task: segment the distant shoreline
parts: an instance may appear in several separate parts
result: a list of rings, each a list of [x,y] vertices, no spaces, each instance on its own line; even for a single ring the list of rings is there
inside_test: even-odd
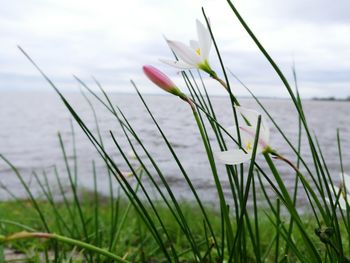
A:
[[[350,101],[350,96],[346,97],[348,98],[343,98],[327,97],[315,97],[311,98],[311,100],[318,101]]]
[[[32,89],[34,90],[18,89],[13,90],[5,89],[0,89],[0,94],[3,93],[11,93],[15,92],[22,93],[50,93],[54,94],[54,90],[48,90]],[[302,97],[303,100],[320,101],[350,101],[350,96],[341,98],[337,98],[332,96],[330,97]],[[111,94],[132,96],[137,95],[136,93],[132,92],[106,91]],[[283,97],[261,96],[255,96],[259,99],[268,99],[287,100],[291,98],[289,97]],[[168,96],[168,94],[160,93],[154,93],[144,92],[143,95],[146,96]],[[63,94],[64,93],[79,93],[82,91],[78,90],[74,90],[62,89]],[[224,97],[226,97],[226,94],[209,94],[213,97],[219,98]],[[237,98],[242,99],[252,99],[252,97],[250,96],[237,96]],[[100,91],[99,91],[95,91],[93,92],[100,93]]]

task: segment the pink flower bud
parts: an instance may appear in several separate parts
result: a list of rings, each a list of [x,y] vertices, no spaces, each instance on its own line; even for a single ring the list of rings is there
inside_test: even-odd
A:
[[[178,91],[179,91],[175,84],[163,73],[154,67],[149,65],[145,65],[144,67],[143,65],[143,70],[146,75],[151,81],[164,90],[173,94],[178,95]]]

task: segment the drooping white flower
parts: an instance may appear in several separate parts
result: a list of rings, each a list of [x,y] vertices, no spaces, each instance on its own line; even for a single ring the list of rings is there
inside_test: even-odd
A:
[[[348,209],[347,208],[347,202],[350,206],[350,176],[345,173],[340,173],[340,188],[336,186],[333,186],[335,191],[336,196],[337,195],[340,193],[338,201],[339,207],[344,210]],[[329,199],[327,198],[326,199],[329,203]],[[331,190],[332,189],[332,185],[330,185]]]
[[[198,36],[198,40],[191,40],[189,46],[181,42],[166,39],[167,42],[170,48],[175,54],[179,60],[177,61],[165,59],[161,59],[161,61],[171,66],[181,69],[187,69],[196,68],[201,69],[209,74],[213,74],[213,72],[209,65],[208,58],[212,42],[210,33],[206,27],[198,20],[196,20],[197,32]]]
[[[239,127],[242,149],[237,149],[225,151],[220,152],[216,154],[217,158],[224,164],[235,165],[245,162],[251,159],[256,133],[258,118],[261,114],[253,110],[237,106],[235,107],[238,115],[242,118],[241,123]],[[269,149],[269,141],[270,133],[269,128],[264,118],[262,116],[261,122],[258,141],[257,150],[257,154],[265,150]],[[226,129],[231,136],[238,142],[237,126],[233,126]]]

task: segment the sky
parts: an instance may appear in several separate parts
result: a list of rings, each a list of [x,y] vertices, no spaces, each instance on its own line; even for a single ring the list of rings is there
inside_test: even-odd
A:
[[[16,0],[10,1],[0,0],[0,90],[45,91],[51,89],[34,68],[18,50],[17,44],[24,49],[62,90],[79,90],[79,86],[72,76],[76,75],[93,86],[92,75],[101,82],[105,89],[111,92],[134,92],[129,79],[134,80],[142,92],[148,93],[162,92],[151,84],[142,72],[142,65],[149,64],[156,66],[170,76],[181,89],[184,83],[177,70],[161,63],[158,59],[173,57],[163,37],[184,42],[197,38],[195,20],[198,19],[204,22],[201,7],[205,9],[224,60],[225,66],[233,72],[258,96],[286,97],[287,93],[280,80],[239,23],[225,0],[101,0],[97,1],[83,0]],[[253,31],[293,84],[291,65],[295,64],[300,92],[305,97],[350,97],[350,0],[329,1],[325,0],[239,0],[233,2]],[[208,77],[204,77],[210,94],[225,94],[222,88]],[[210,63],[220,76],[223,76],[213,48],[210,54]],[[232,91],[240,97],[249,94],[232,78]]]

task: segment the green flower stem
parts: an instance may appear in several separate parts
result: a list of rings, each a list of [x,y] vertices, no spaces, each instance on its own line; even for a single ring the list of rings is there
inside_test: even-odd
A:
[[[220,78],[214,73],[214,74],[209,75],[214,79],[218,81],[227,91],[228,89],[228,87],[225,81]]]
[[[246,217],[247,225],[249,231],[250,229],[250,225],[249,218],[246,207],[248,199],[250,187],[253,177],[253,171],[255,163],[256,153],[258,145],[260,131],[261,123],[261,116],[259,115],[257,123],[255,136],[251,158],[250,164],[249,167],[248,176],[245,189],[241,191],[243,195],[242,197],[241,206],[240,216],[237,223],[237,231],[234,242],[233,247],[234,248],[236,247],[236,243],[239,237],[241,239],[242,231],[244,231],[244,217]],[[253,238],[251,239],[253,247],[255,251],[258,250],[255,243]],[[230,259],[229,262],[233,257],[234,255],[232,254],[234,250],[231,251]],[[261,262],[260,258],[256,258],[257,262]]]
[[[90,251],[103,255],[107,257],[115,260],[117,262],[128,263],[130,262],[106,250],[87,243],[67,237],[53,233],[31,232],[23,231],[7,236],[0,235],[0,244],[5,242],[9,242],[22,239],[35,238],[39,238],[52,239],[68,244],[83,248]]]
[[[227,237],[228,247],[231,248],[233,243],[233,232],[232,227],[230,221],[229,213],[220,181],[217,171],[215,163],[212,152],[208,143],[207,139],[205,135],[204,129],[201,122],[197,111],[192,101],[188,100],[188,101],[191,106],[193,113],[195,119],[201,135],[204,145],[208,158],[213,175],[220,201],[221,208],[225,222],[226,222]]]
[[[132,207],[132,203],[129,203],[120,221],[118,229],[117,229],[113,240],[111,246],[111,248],[115,248],[118,240],[119,240],[120,234],[123,228],[128,216],[130,211]],[[140,176],[140,182],[142,178],[142,174],[143,168],[141,165],[139,167],[135,169],[135,173],[141,171]],[[138,182],[135,188],[135,193],[137,193],[140,187],[140,185]]]
[[[214,79],[220,83],[230,94],[230,97],[231,95],[234,102],[237,106],[240,106],[240,104],[236,98],[231,92],[228,87],[227,83],[225,81],[218,77],[216,73],[214,72],[210,74],[210,77]]]

